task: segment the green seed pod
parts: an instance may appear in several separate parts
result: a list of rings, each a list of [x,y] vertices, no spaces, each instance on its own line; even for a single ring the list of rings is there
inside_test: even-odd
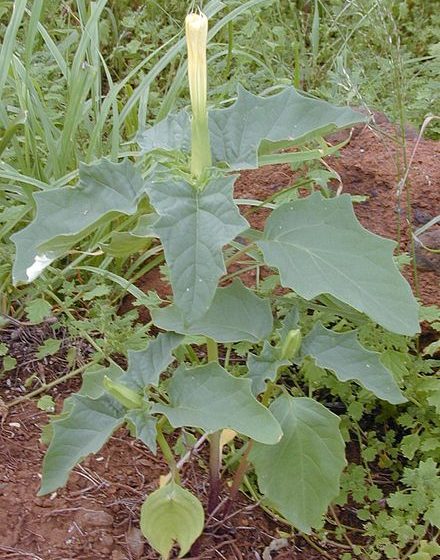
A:
[[[302,342],[302,337],[301,333],[299,329],[292,329],[287,335],[282,345],[281,350],[281,358],[284,359],[292,360],[295,356],[299,350]]]
[[[129,409],[141,408],[143,400],[141,396],[135,391],[119,383],[113,382],[109,377],[105,376],[104,378],[103,385],[107,392],[111,395],[117,400],[125,407]]]

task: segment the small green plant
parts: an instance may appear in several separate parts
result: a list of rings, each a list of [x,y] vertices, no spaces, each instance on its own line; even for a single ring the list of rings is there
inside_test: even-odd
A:
[[[117,164],[104,159],[80,167],[78,185],[73,188],[55,188],[34,194],[36,213],[34,221],[12,237],[17,249],[13,275],[16,283],[32,281],[87,238],[93,246],[118,222],[123,239],[141,238],[150,240],[149,253],[165,257],[173,293],[172,304],[166,305],[133,289],[122,277],[96,267],[82,267],[126,287],[149,307],[153,323],[161,332],[143,350],[129,351],[126,372],[117,365],[92,367],[85,374],[81,390],[67,399],[61,416],[52,419],[52,437],[44,462],[41,495],[65,485],[71,469],[86,455],[98,451],[116,429],[124,424],[155,454],[158,445],[171,468],[161,487],[147,497],[141,512],[141,530],[163,558],[168,558],[176,541],[183,557],[203,530],[204,512],[197,498],[181,486],[179,466],[164,434],[170,429],[186,428],[210,440],[208,513],[227,513],[250,466],[254,469],[262,499],[298,529],[306,533],[319,526],[331,501],[338,495],[341,474],[346,463],[339,417],[311,396],[301,396],[296,387],[296,375],[311,366],[332,372],[341,381],[353,380],[378,397],[394,405],[407,401],[381,353],[370,350],[362,341],[362,333],[376,323],[384,330],[410,337],[419,331],[418,305],[393,260],[394,243],[367,232],[356,220],[349,195],[331,197],[327,189],[318,189],[307,197],[267,205],[271,212],[263,231],[254,230],[238,210],[240,205],[260,206],[261,201],[234,201],[232,191],[238,171],[272,163],[319,159],[330,149],[321,138],[325,133],[366,121],[358,112],[302,95],[291,87],[269,97],[256,96],[240,88],[236,102],[224,109],[207,110],[206,59],[207,17],[195,12],[186,19],[192,116],[184,109],[139,133],[138,142],[144,155],[134,164],[127,160]],[[229,497],[222,501],[221,466],[225,429],[243,442]],[[278,271],[258,294],[238,279],[229,282],[228,266],[243,263],[258,269],[264,266]],[[232,344],[247,355],[241,371],[228,367]],[[282,307],[271,307],[271,295],[279,285],[290,290]],[[169,370],[169,379],[160,377]]]

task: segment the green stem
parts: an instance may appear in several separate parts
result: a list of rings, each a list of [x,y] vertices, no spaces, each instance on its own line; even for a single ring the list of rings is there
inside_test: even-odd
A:
[[[226,349],[226,353],[223,366],[225,368],[223,369],[227,369],[229,367],[229,363],[232,350],[232,344],[228,344]]]
[[[206,169],[212,166],[212,161],[210,143],[208,124],[208,118],[207,113],[203,115],[193,115],[191,123],[192,136],[191,167],[191,172],[195,177],[200,178],[205,170]]]
[[[200,361],[196,353],[190,344],[187,344],[185,347],[187,354],[192,364],[199,365],[200,363]]]
[[[252,244],[247,245],[238,251],[228,259],[226,261],[226,267],[229,267],[229,265],[242,256],[247,253],[250,249],[255,247],[255,243],[250,243]]]
[[[233,32],[233,21],[229,21],[227,26],[228,36],[228,49],[226,63],[226,74],[227,78],[229,78],[231,73],[233,53],[233,41],[234,37]]]
[[[207,337],[206,342],[207,350],[208,362],[214,361],[218,362],[218,346],[216,342],[212,339]]]
[[[157,437],[156,435],[157,442],[168,465],[173,479],[176,483],[180,483],[180,476],[178,472],[178,467],[171,449],[168,443],[163,434],[162,429],[161,420],[157,425]]]
[[[209,470],[210,472],[210,487],[208,501],[208,512],[211,513],[218,506],[220,499],[221,477],[222,450],[221,445],[221,439],[222,429],[209,436],[210,448]],[[206,342],[207,348],[208,362],[218,362],[218,344],[212,339],[207,337]]]

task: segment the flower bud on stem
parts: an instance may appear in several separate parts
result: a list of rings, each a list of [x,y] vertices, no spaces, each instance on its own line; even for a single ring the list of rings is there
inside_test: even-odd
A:
[[[191,172],[197,178],[201,177],[205,169],[211,166],[212,162],[210,144],[208,125],[207,100],[207,66],[206,57],[208,22],[206,15],[201,12],[188,14],[185,21],[188,56],[188,74],[192,111],[192,119],[191,123],[192,131]]]

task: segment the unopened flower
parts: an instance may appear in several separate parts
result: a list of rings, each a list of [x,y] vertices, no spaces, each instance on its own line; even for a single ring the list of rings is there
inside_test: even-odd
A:
[[[193,175],[200,178],[204,169],[211,165],[211,156],[208,126],[207,103],[207,65],[206,56],[208,25],[208,18],[202,12],[194,13],[187,14],[185,22],[188,57],[188,74],[192,111],[192,141],[191,168]]]

